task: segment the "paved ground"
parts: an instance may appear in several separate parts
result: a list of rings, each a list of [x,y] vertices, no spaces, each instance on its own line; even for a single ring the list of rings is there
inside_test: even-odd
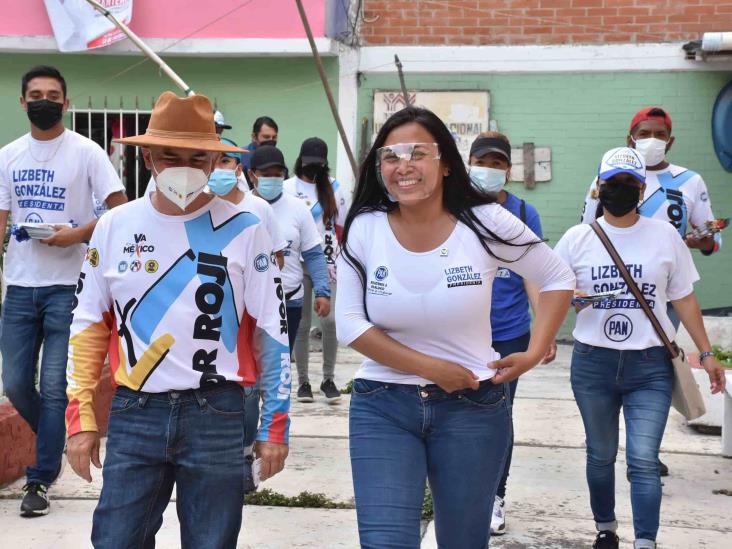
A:
[[[517,442],[508,490],[508,534],[494,540],[490,546],[508,549],[531,548],[588,548],[594,536],[584,476],[584,438],[580,418],[569,387],[569,347],[562,347],[556,364],[538,368],[521,380],[514,415]],[[732,547],[732,497],[712,494],[714,489],[732,490],[732,461],[719,457],[720,437],[698,434],[684,425],[679,415],[672,413],[664,442],[663,457],[673,474],[665,480],[660,549],[713,548]],[[302,491],[321,492],[340,502],[353,503],[347,440],[347,397],[340,405],[328,406],[322,400],[308,405],[293,403],[291,453],[286,470],[265,484],[268,488],[287,495],[296,495]],[[0,548],[50,548],[59,549],[88,547],[92,513],[100,487],[100,475],[88,486],[68,469],[52,491],[53,509],[49,517],[27,520],[17,516],[21,481],[0,491]],[[295,547],[358,548],[354,510],[293,509],[246,506],[240,547],[283,548]],[[625,463],[621,452],[617,466],[617,508],[624,549],[631,548],[632,529],[628,485],[624,480]],[[158,536],[158,547],[165,549],[179,547],[177,518],[172,504],[166,512],[164,524]],[[354,352],[343,350],[339,357],[336,380],[341,387],[352,377],[360,359]],[[422,544],[424,548],[437,547],[431,525]]]

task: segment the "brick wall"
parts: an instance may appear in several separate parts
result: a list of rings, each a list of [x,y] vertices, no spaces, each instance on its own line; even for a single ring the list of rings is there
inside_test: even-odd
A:
[[[365,0],[361,33],[364,43],[371,45],[489,45],[638,43],[698,40],[704,32],[719,31],[732,31],[732,0]]]

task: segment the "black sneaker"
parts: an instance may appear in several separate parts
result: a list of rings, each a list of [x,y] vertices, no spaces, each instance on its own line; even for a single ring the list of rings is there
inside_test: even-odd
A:
[[[252,466],[254,459],[253,455],[245,455],[244,474],[244,493],[246,494],[255,492],[258,489],[254,482],[252,471]]]
[[[299,402],[303,402],[307,403],[314,402],[314,399],[310,383],[306,382],[300,385],[297,392],[297,399]]]
[[[615,532],[607,530],[599,532],[592,546],[592,549],[619,549],[619,539]]]
[[[667,465],[665,464],[659,459],[658,463],[659,469],[659,473],[661,477],[665,477],[669,476],[669,469]]]
[[[47,493],[48,487],[43,484],[34,482],[26,484],[23,488],[23,497],[21,505],[21,516],[26,517],[32,517],[45,515],[49,513],[50,507],[49,499]]]
[[[327,379],[322,382],[320,388],[321,393],[325,396],[325,400],[329,403],[334,403],[340,400],[342,396],[340,392],[332,379]]]

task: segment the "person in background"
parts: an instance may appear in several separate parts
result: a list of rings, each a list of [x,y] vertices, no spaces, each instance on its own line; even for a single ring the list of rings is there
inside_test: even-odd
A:
[[[277,124],[273,119],[268,116],[261,116],[254,121],[251,137],[252,141],[246,148],[248,152],[241,154],[241,163],[246,174],[250,168],[251,156],[256,150],[256,148],[265,142],[276,147],[279,130]]]
[[[605,246],[589,225],[583,224],[570,228],[557,244],[555,250],[573,270],[577,280],[577,294],[581,296],[611,291],[620,292],[613,301],[592,303],[578,311],[573,337],[575,341],[571,365],[571,385],[584,423],[587,451],[586,475],[590,494],[590,504],[598,533],[592,548],[617,549],[619,544],[615,511],[615,464],[619,440],[619,413],[622,408],[625,421],[626,448],[636,549],[654,549],[659,526],[662,491],[658,463],[658,454],[671,403],[674,379],[671,357],[652,324],[627,286]],[[617,251],[670,341],[674,339],[676,329],[666,313],[670,301],[700,352],[700,362],[709,375],[712,393],[720,393],[725,387],[725,373],[712,352],[692,285],[699,279],[688,247],[675,229],[664,220],[639,215],[638,206],[646,192],[646,171],[644,157],[637,149],[621,147],[609,151],[603,156],[598,173],[598,197],[603,211],[597,222]]]
[[[223,115],[221,111],[217,110],[214,113],[214,119],[216,132],[220,137],[225,129],[232,129],[232,126],[226,123]]]
[[[668,222],[679,232],[689,248],[699,249],[703,256],[709,256],[720,250],[722,241],[721,234],[697,240],[686,232],[715,219],[706,185],[701,176],[692,170],[669,163],[666,157],[676,140],[672,133],[673,124],[670,115],[661,107],[647,107],[637,112],[631,120],[626,141],[627,146],[636,150],[642,155],[646,164],[646,191],[638,212],[644,216]],[[591,185],[585,201],[582,217],[582,223],[591,223],[600,215],[599,182],[597,177]],[[670,302],[667,313],[676,329],[681,321]],[[661,476],[668,476],[668,467],[659,460]]]
[[[500,267],[493,282],[491,309],[492,348],[502,357],[527,350],[530,340],[531,317],[529,313],[529,303],[535,315],[537,311],[539,292],[536,286],[508,268]],[[542,238],[540,217],[535,207],[505,190],[505,185],[510,178],[511,164],[511,147],[508,138],[500,132],[484,132],[478,136],[471,146],[469,161],[469,175],[474,186],[483,192],[495,194],[498,203],[530,228],[538,238]],[[506,486],[511,464],[514,434],[512,427],[508,453],[496,495],[491,523],[491,534],[502,535],[506,529],[505,508]],[[552,343],[541,364],[547,364],[553,361],[556,355],[556,344]],[[509,383],[509,402],[513,405],[519,379],[515,379]]]
[[[331,288],[331,304],[336,296],[336,275],[335,258],[338,245],[338,235],[345,220],[348,207],[345,196],[338,182],[330,177],[327,157],[328,153],[327,145],[321,138],[311,137],[304,141],[294,167],[295,176],[284,181],[284,192],[294,196],[303,201],[309,210],[321,235],[324,253],[329,273]],[[304,292],[302,317],[295,341],[294,352],[298,376],[298,386],[297,399],[301,402],[313,402],[313,394],[309,379],[309,356],[313,283],[311,275],[305,268],[303,286]],[[334,375],[338,344],[336,336],[333,305],[331,305],[331,314],[320,319],[322,336],[323,360],[323,377],[320,390],[327,402],[332,404],[340,400],[341,394],[334,382]]]
[[[24,238],[22,232],[10,240],[4,266],[4,273],[7,289],[0,324],[0,350],[3,364],[2,376],[5,392],[11,402],[36,435],[35,462],[27,468],[20,515],[30,517],[48,514],[50,507],[48,489],[61,473],[64,444],[64,412],[67,404],[65,376],[74,293],[87,246],[97,221],[94,209],[94,197],[111,209],[127,201],[125,190],[105,151],[90,139],[64,127],[63,116],[69,106],[66,81],[55,67],[35,66],[22,76],[20,104],[30,121],[30,132],[0,149],[0,224],[4,238],[9,214],[14,223],[38,223],[54,225],[55,233],[42,240]],[[40,391],[35,388],[41,346]]]

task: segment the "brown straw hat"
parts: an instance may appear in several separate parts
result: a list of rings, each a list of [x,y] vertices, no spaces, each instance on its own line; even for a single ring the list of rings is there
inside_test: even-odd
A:
[[[156,146],[218,152],[249,152],[244,149],[224,144],[220,140],[215,130],[213,108],[208,98],[202,95],[196,95],[184,98],[178,97],[174,92],[166,91],[161,94],[155,105],[145,134],[136,136],[114,139],[113,141],[123,144],[144,147]]]

